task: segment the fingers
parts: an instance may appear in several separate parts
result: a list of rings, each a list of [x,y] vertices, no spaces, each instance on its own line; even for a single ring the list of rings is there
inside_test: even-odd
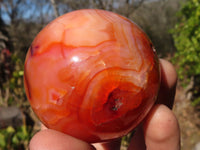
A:
[[[177,119],[173,113],[169,108],[164,105],[160,104],[158,104],[151,110],[144,122],[143,127],[141,126],[139,127],[131,141],[130,145],[128,150],[147,150],[145,149],[152,150],[179,150],[180,148],[180,131]]]
[[[149,150],[179,150],[180,146],[179,147],[180,132],[178,124],[176,118],[172,112],[169,108],[172,108],[175,92],[177,77],[176,71],[170,63],[166,61],[161,59],[160,61],[161,71],[161,85],[157,103],[158,103],[150,112],[146,118],[142,127],[139,128],[131,142],[130,146],[128,150],[145,150],[146,148]],[[32,139],[30,143],[30,150],[41,150],[39,149],[46,150],[68,150],[66,149],[74,150],[78,149],[85,150],[92,150],[96,148],[82,141],[65,134],[49,129],[44,129],[46,130],[41,131],[35,135]],[[116,150],[120,148],[120,139],[112,142],[101,144],[94,144],[94,146],[100,150],[107,150],[114,149]],[[159,104],[165,104],[165,106]]]
[[[174,102],[174,98],[176,89],[177,78],[177,74],[175,70],[175,69],[171,63],[165,60],[161,59],[160,58],[161,74],[161,82],[160,89],[158,97],[158,99],[157,103],[160,104],[164,104],[170,108],[172,108]]]
[[[180,148],[180,131],[177,119],[173,113],[169,108],[172,108],[174,100],[175,92],[176,88],[177,76],[176,72],[172,64],[165,60],[160,59],[161,73],[161,82],[160,91],[158,96],[157,105],[154,106],[144,121],[143,126],[140,126],[136,132],[132,140],[130,145],[129,150],[166,150],[170,149],[171,150],[179,150]],[[161,105],[164,104],[166,105]]]
[[[177,119],[176,118],[172,111],[167,107],[164,105],[156,105],[151,111],[148,115],[147,118],[144,123],[143,127],[144,137],[147,149],[150,150],[179,150],[180,148],[180,131]]]
[[[170,108],[172,108],[176,88],[177,76],[176,72],[172,64],[166,60],[160,59],[161,73],[161,85],[157,103],[166,105]],[[146,150],[142,127],[139,127],[135,134],[129,147],[130,150],[132,149],[135,150]],[[120,147],[119,141],[118,144],[117,144],[113,142],[112,143],[98,144],[93,145],[99,150],[109,150],[113,149],[114,146],[116,149]],[[169,110],[170,114],[164,114],[163,112],[163,115],[169,115],[171,114],[175,119],[175,116],[170,113],[173,113]],[[165,121],[164,119],[163,123]],[[148,140],[148,139],[149,138],[145,139]],[[174,121],[177,119],[173,120]],[[150,132],[145,132],[148,133]],[[146,126],[148,126],[147,124]],[[162,108],[161,109],[162,111]],[[152,115],[153,117],[153,114]]]
[[[121,138],[114,140],[110,142],[101,143],[93,144],[94,147],[98,150],[120,150],[121,140]]]
[[[83,141],[77,139],[65,134],[61,133],[60,132],[49,129],[45,129],[45,130],[39,132],[35,135],[34,136],[31,140],[29,146],[30,150],[95,150],[95,148],[87,143]]]
[[[144,139],[144,135],[143,131],[142,126],[139,126],[134,134],[133,138],[131,140],[130,144],[128,148],[128,150],[146,150],[146,147]]]

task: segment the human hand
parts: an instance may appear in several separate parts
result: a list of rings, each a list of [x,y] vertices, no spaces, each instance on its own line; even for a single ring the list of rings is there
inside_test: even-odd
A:
[[[176,72],[173,67],[170,63],[166,61],[161,59],[160,61],[161,69],[161,84],[160,91],[158,96],[158,100],[145,119],[139,126],[132,139],[129,146],[128,150],[146,150],[144,149],[153,150],[180,150],[180,132],[178,122],[175,116],[171,110],[174,100],[176,86],[177,76]],[[44,129],[39,132],[31,139],[30,144],[30,150],[68,150],[66,149],[73,150],[95,150],[93,149],[102,150],[120,150],[121,139],[117,139],[113,141],[105,143],[99,143],[91,145],[85,142],[60,132],[49,129]]]

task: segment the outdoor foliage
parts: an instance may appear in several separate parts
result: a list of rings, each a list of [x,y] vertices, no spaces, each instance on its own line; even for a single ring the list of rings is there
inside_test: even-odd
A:
[[[193,84],[193,88],[191,89],[193,93],[193,100],[194,98],[193,104],[195,105],[200,104],[200,89],[198,85],[200,84],[200,0],[188,0],[181,10],[178,14],[179,18],[180,16],[180,21],[176,25],[174,30],[173,31],[173,35],[177,52],[176,52],[173,60],[176,65],[178,65],[178,71],[179,77],[183,82],[186,86],[189,82]]]
[[[16,129],[14,129],[14,128],[10,126],[5,129],[0,130],[0,150],[16,150],[16,149],[20,150],[24,150],[28,145],[29,141],[32,136],[31,131],[27,126],[24,125]]]
[[[10,106],[14,105],[20,107],[21,107],[28,103],[24,103],[28,100],[26,100],[25,92],[23,86],[23,61],[14,54],[9,54],[11,55],[4,57],[0,57],[3,59],[0,62],[1,72],[0,70],[1,75],[1,79],[2,79],[0,83],[1,84],[0,93],[0,106]],[[8,49],[7,52],[9,52]],[[3,55],[5,56],[4,53]]]
[[[178,15],[181,18],[179,23],[177,24],[176,25],[174,30],[173,31],[174,38],[175,44],[177,51],[175,55],[174,60],[179,67],[178,73],[179,73],[181,79],[183,79],[186,75],[189,79],[192,76],[200,75],[200,26],[199,28],[200,22],[200,0],[188,0],[187,2],[182,8]]]
[[[30,107],[24,91],[23,82],[23,65],[26,53],[33,39],[40,30],[49,22],[54,18],[67,12],[78,9],[89,8],[95,8],[104,9],[122,14],[138,23],[150,37],[157,49],[159,56],[165,57],[174,52],[174,48],[172,38],[168,31],[176,22],[175,12],[179,7],[179,0],[161,0],[150,3],[147,3],[148,0],[105,0],[62,0],[58,1],[54,0],[36,0],[32,1],[22,0],[0,0],[0,106],[8,107],[13,105],[19,107],[24,114],[29,114]],[[200,54],[200,30],[198,27],[200,23],[200,5],[199,7],[200,0],[188,0],[187,5],[184,6],[179,15],[181,19],[179,23],[177,24],[173,34],[175,40],[177,51],[174,61],[179,62],[180,70],[179,72],[182,78],[200,74],[200,65],[198,58]],[[0,129],[0,150],[27,149],[28,142],[33,134],[33,129],[29,129],[28,120],[22,127],[16,128],[10,126],[5,129]],[[122,139],[122,144],[127,145],[132,135],[130,134]],[[166,51],[167,55],[163,55]],[[191,71],[195,70],[195,74]],[[191,31],[188,29],[194,29]],[[196,91],[200,91],[197,88]]]

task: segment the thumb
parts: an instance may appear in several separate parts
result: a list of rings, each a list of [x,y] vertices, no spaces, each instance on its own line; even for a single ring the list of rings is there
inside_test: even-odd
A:
[[[91,145],[85,142],[75,138],[63,133],[53,130],[49,129],[45,129],[35,134],[33,138],[31,140],[29,146],[30,150],[69,150],[95,150],[95,148]]]

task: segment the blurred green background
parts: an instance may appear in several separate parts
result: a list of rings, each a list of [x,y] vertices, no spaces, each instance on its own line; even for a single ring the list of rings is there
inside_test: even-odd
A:
[[[181,145],[183,150],[189,150],[194,148],[200,141],[200,64],[200,0],[112,0],[37,0],[0,0],[0,150],[23,150],[28,149],[28,144],[31,137],[40,129],[40,124],[31,109],[26,97],[23,85],[23,66],[26,53],[32,41],[38,32],[50,21],[63,14],[74,10],[86,8],[97,8],[112,11],[122,15],[136,22],[147,34],[153,42],[159,57],[164,58],[172,62],[176,68],[179,76],[175,100],[175,104],[173,110],[179,120],[181,131]],[[122,149],[126,148],[131,135],[129,135],[123,138]]]

